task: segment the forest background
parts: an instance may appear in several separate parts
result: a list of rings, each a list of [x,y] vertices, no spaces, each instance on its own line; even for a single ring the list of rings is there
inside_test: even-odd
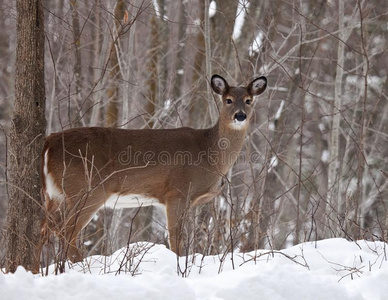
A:
[[[303,242],[333,237],[345,237],[349,239],[388,240],[388,128],[387,61],[388,5],[385,1],[343,0],[257,1],[231,0],[207,1],[130,0],[102,0],[43,1],[45,17],[45,62],[47,134],[79,126],[110,126],[124,128],[174,128],[184,126],[203,128],[213,125],[218,116],[217,100],[210,90],[208,82],[212,74],[219,74],[235,84],[244,84],[256,76],[266,75],[269,83],[268,91],[257,100],[248,138],[236,165],[230,172],[223,192],[215,201],[194,210],[191,216],[196,224],[194,250],[206,254],[225,253],[237,248],[246,251],[262,248],[279,249]],[[131,241],[152,241],[166,244],[165,221],[162,213],[154,207],[113,212],[109,210],[100,211],[83,233],[83,244],[90,254],[108,254]],[[8,203],[7,182],[7,143],[12,117],[14,90],[16,35],[16,9],[14,1],[4,0],[0,5],[0,120],[0,268],[4,261]]]

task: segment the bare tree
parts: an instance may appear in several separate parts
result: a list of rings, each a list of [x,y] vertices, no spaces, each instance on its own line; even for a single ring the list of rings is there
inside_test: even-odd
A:
[[[8,228],[7,237],[7,262],[6,267],[8,272],[14,272],[19,264],[27,269],[37,272],[39,267],[40,251],[41,225],[43,218],[43,210],[41,201],[40,188],[41,153],[43,146],[46,125],[45,114],[44,50],[44,26],[43,7],[41,1],[19,0],[17,4],[17,40],[14,111],[10,135],[9,158],[10,165],[9,170],[9,180],[8,184],[9,194]]]

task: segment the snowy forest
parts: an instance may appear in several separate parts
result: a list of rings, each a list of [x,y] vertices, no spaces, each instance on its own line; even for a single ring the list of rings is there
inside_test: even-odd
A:
[[[194,235],[192,251],[207,255],[259,249],[282,249],[304,242],[340,237],[350,240],[388,241],[388,59],[388,5],[387,1],[343,0],[251,0],[152,0],[58,0],[50,1],[44,0],[45,47],[46,135],[71,128],[97,126],[124,128],[176,128],[180,127],[209,128],[217,120],[220,103],[208,84],[212,74],[219,74],[235,85],[245,85],[258,76],[265,75],[268,80],[268,89],[255,101],[255,113],[242,151],[228,177],[221,194],[209,203],[195,208],[190,215]],[[82,233],[82,247],[89,254],[110,254],[129,243],[144,241],[167,245],[166,221],[163,212],[153,207],[114,211],[101,209]],[[16,37],[16,7],[14,1],[3,0],[0,6],[0,198],[0,269],[5,262],[8,200],[7,170],[9,163],[7,146],[13,111]]]

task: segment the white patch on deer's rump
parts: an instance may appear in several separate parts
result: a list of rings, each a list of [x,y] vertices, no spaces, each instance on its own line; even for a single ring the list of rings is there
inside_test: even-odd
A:
[[[56,184],[53,178],[50,174],[48,168],[48,150],[46,150],[44,157],[44,162],[43,175],[44,177],[46,190],[45,191],[51,200],[63,200],[65,197],[63,193]]]
[[[133,208],[149,206],[156,205],[160,204],[158,199],[151,197],[147,197],[143,195],[137,194],[132,194],[122,195],[118,194],[114,193],[116,194],[111,194],[103,206],[104,207],[106,207],[114,209]]]

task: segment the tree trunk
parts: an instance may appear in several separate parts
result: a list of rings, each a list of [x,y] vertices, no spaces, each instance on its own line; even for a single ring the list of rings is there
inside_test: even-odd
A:
[[[106,115],[105,125],[108,127],[116,127],[118,123],[119,105],[119,89],[118,80],[120,76],[119,54],[118,52],[119,38],[122,33],[121,30],[121,25],[119,21],[123,20],[125,12],[125,1],[121,0],[118,0],[115,9],[114,13],[115,19],[115,25],[117,38],[112,41],[111,46],[109,62],[109,76],[107,92],[107,97],[109,102]]]
[[[326,211],[326,216],[333,215],[327,219],[328,232],[335,232],[335,236],[340,233],[340,230],[333,220],[341,219],[344,210],[344,205],[339,194],[339,181],[338,174],[340,174],[339,169],[340,164],[339,149],[340,121],[342,117],[340,110],[341,110],[342,100],[342,89],[344,53],[344,44],[342,41],[344,38],[344,2],[341,0],[339,2],[339,36],[341,40],[338,41],[338,52],[335,83],[332,126],[330,140],[330,160],[331,162],[328,167],[328,187]],[[328,233],[325,237],[331,237]]]
[[[150,20],[149,26],[150,30],[149,42],[150,44],[147,57],[148,57],[147,66],[146,64],[148,78],[146,82],[147,90],[146,99],[147,97],[147,102],[145,106],[145,110],[147,114],[146,119],[148,128],[154,128],[155,124],[155,120],[154,117],[157,109],[158,93],[159,88],[158,83],[158,48],[160,44],[158,30],[158,25],[155,15]]]
[[[10,167],[9,172],[9,198],[6,268],[8,272],[14,272],[19,264],[31,271],[37,272],[39,268],[41,229],[41,223],[43,219],[43,213],[41,196],[40,169],[40,155],[43,147],[46,123],[45,118],[45,92],[44,69],[44,19],[42,2],[38,0],[17,0],[17,38],[16,61],[15,90],[15,98],[13,118],[10,135],[9,156]]]
[[[80,126],[85,126],[86,124],[81,110],[82,106],[82,94],[83,86],[82,67],[81,50],[80,52],[81,40],[81,32],[79,20],[78,7],[77,0],[71,0],[70,4],[72,12],[72,21],[74,44],[74,62],[73,69],[75,80],[75,99],[74,97],[76,115],[72,117],[70,121],[72,128],[73,125]]]
[[[199,16],[198,16],[200,24],[198,31],[195,38],[195,52],[193,64],[193,73],[191,81],[193,88],[191,99],[191,105],[189,113],[189,119],[188,126],[198,128],[202,122],[206,128],[209,122],[204,118],[206,109],[206,97],[204,100],[204,95],[207,88],[206,76],[204,76],[205,70],[205,43],[204,28],[205,10],[205,6],[204,1],[199,1],[198,6]]]
[[[175,80],[172,98],[174,102],[175,101],[180,98],[183,84],[184,72],[183,74],[184,64],[184,60],[185,50],[187,42],[186,38],[187,24],[186,18],[187,12],[187,5],[186,1],[181,0],[179,8],[179,22],[180,26],[178,32],[178,48],[176,54]]]

